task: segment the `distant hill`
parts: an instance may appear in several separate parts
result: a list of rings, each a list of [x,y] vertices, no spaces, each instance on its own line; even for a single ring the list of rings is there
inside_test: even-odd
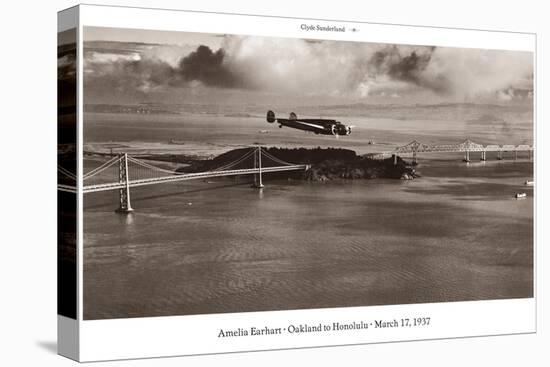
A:
[[[472,123],[487,124],[502,123],[507,122],[503,119],[490,114],[484,114],[482,115],[477,117],[469,120],[467,121]]]
[[[305,116],[308,115],[319,117],[342,117],[351,116],[355,117],[378,118],[402,120],[434,120],[455,121],[460,120],[465,121],[478,120],[491,116],[492,121],[496,122],[505,120],[509,121],[520,120],[533,120],[532,104],[517,105],[479,104],[471,103],[415,104],[410,105],[390,104],[377,104],[355,103],[357,104],[307,106],[296,108],[295,112],[299,115]]]
[[[83,107],[85,112],[102,113],[119,113],[142,114],[178,114],[178,112],[173,111],[159,104],[152,104],[142,103],[144,104],[128,105],[106,104],[87,104]]]
[[[294,111],[299,117],[332,118],[372,118],[402,120],[422,120],[463,121],[475,123],[499,123],[509,121],[533,121],[532,105],[509,105],[462,103],[420,104],[373,104],[361,103],[306,106],[279,106],[252,104],[237,104],[193,103],[170,104],[158,103],[139,103],[135,104],[85,104],[85,112],[108,113],[163,114],[189,114],[212,115],[221,117],[242,118],[253,118],[264,119],[267,109],[273,109],[278,115],[285,116]]]

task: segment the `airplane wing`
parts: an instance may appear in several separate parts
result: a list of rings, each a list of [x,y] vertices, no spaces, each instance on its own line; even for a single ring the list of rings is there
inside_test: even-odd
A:
[[[281,124],[288,127],[300,129],[308,131],[313,131],[314,133],[316,129],[318,131],[321,133],[326,131],[326,126],[321,125],[319,124],[307,122],[299,120],[294,120],[278,118],[277,117],[276,121]]]
[[[322,130],[324,130],[324,126],[318,125],[319,124],[310,123],[298,120],[292,122],[303,125],[313,127],[311,128],[316,128]]]
[[[336,120],[324,119],[299,119],[298,121],[306,123],[312,123],[318,125],[325,126],[332,126],[337,124],[337,122]]]

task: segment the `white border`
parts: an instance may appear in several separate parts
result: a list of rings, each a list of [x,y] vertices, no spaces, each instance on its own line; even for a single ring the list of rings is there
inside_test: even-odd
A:
[[[534,314],[535,300],[531,298],[506,300],[400,305],[262,312],[143,318],[84,321],[81,326],[80,361],[144,358],[145,357],[189,355],[315,347],[322,346],[342,345],[479,336],[527,333],[534,332],[536,327]],[[291,325],[331,325],[335,322],[342,324],[361,323],[369,324],[368,329],[304,333],[300,334],[283,331],[281,335],[246,336],[219,338],[220,329],[231,330],[269,327],[287,329]],[[430,326],[421,327],[375,328],[376,320],[391,321],[425,316],[430,317]]]
[[[535,298],[524,299],[342,308],[161,317],[82,321],[83,280],[82,276],[83,232],[79,230],[78,242],[79,290],[78,315],[80,330],[80,361],[103,360],[260,350],[412,340],[536,332]],[[80,5],[79,36],[83,26],[91,26],[216,33],[246,34],[262,36],[340,40],[472,48],[501,49],[535,52],[536,47],[535,34],[469,30],[318,20],[162,10],[152,9]],[[252,326],[285,327],[291,324],[309,324],[385,319],[430,316],[433,324],[427,328],[371,329],[367,332],[356,331],[352,332],[253,337],[217,338],[219,329],[246,328]],[[359,28],[359,32],[332,33],[302,32],[299,25],[311,23]],[[79,108],[78,123],[82,125],[82,83],[79,83]],[[81,172],[82,144],[82,129],[79,129],[79,172]],[[81,51],[79,57],[79,81],[82,80]],[[82,229],[82,215],[78,215],[79,229]],[[82,193],[79,193],[79,209],[82,208]],[[78,49],[82,51],[82,41],[80,36]]]
[[[268,17],[264,16],[185,11],[122,7],[111,7],[87,5],[81,5],[81,20],[83,25],[88,26],[196,32],[216,34],[228,34],[317,39],[420,45],[527,51],[535,51],[535,35],[530,33],[517,33],[413,26],[307,19],[300,19],[288,17]],[[315,24],[346,27],[347,32],[306,32],[299,30],[302,24]],[[350,32],[350,28],[357,28],[359,32]]]

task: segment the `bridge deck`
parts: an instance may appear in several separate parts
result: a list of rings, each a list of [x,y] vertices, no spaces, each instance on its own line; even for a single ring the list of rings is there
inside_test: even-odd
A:
[[[308,165],[291,165],[289,166],[267,167],[247,169],[243,169],[220,171],[213,171],[176,175],[145,179],[131,180],[128,183],[130,187],[136,187],[156,184],[168,182],[175,182],[195,179],[219,177],[253,174],[288,171],[299,170],[304,170],[308,168]],[[126,183],[115,182],[111,183],[108,183],[84,186],[82,192],[87,193],[120,189],[126,187]]]
[[[295,165],[272,156],[259,147],[230,164],[220,167],[218,171],[212,171],[183,174],[174,173],[128,156],[127,154],[115,156],[99,167],[84,175],[83,179],[86,180],[111,167],[119,165],[118,181],[115,177],[114,182],[83,185],[82,193],[87,193],[123,189],[169,182],[175,182],[195,179],[254,174],[299,170],[307,170],[310,165]],[[393,150],[367,154],[368,156],[381,158],[388,156],[402,154],[412,154],[416,161],[416,153],[466,152],[467,156],[472,152],[482,152],[482,159],[485,159],[485,152],[499,152],[499,159],[502,152],[534,151],[531,145],[483,145],[467,140],[460,144],[426,145],[415,140],[406,145]],[[261,167],[261,157],[265,156],[277,164],[287,164],[281,166],[228,170],[257,152],[258,156],[254,156],[254,167],[257,159]],[[128,173],[128,162],[138,165],[138,174],[140,168],[161,172],[162,176],[151,178],[132,179]],[[68,192],[77,192],[76,186],[59,184],[57,190]],[[57,171],[75,181],[75,174],[59,167]],[[110,157],[112,154],[103,154]]]
[[[509,147],[499,147],[467,148],[459,148],[461,149],[453,148],[437,147],[421,149],[416,150],[412,149],[405,149],[390,151],[386,151],[378,154],[403,153],[421,153],[454,152],[483,152],[481,151],[490,152],[498,152],[529,151],[533,151],[533,148],[529,146],[527,147],[520,147],[513,146]]]

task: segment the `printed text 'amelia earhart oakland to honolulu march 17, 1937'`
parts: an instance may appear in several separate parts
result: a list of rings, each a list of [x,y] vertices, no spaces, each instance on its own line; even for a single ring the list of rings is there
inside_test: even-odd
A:
[[[335,322],[312,324],[300,324],[296,325],[292,324],[286,327],[267,327],[269,326],[229,329],[219,329],[218,334],[218,338],[253,336],[314,333],[348,331],[354,331],[374,329],[400,328],[419,327],[426,327],[430,326],[431,317],[414,317],[412,318],[406,318],[387,320],[361,321],[358,322],[354,321],[349,323]]]

